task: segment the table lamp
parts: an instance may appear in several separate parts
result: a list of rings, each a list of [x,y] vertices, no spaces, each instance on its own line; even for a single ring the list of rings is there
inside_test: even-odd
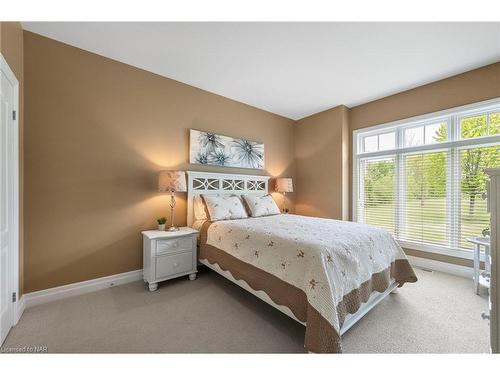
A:
[[[176,202],[175,197],[175,192],[187,192],[186,180],[186,176],[184,171],[160,171],[159,178],[159,192],[170,192],[171,196],[170,202],[171,214],[170,218],[171,222],[171,226],[169,227],[168,231],[177,231],[180,229],[174,225],[174,214]]]
[[[286,193],[294,192],[293,191],[293,183],[292,178],[277,178],[276,181],[275,190],[280,193],[284,194],[284,203],[283,212],[288,214],[289,210],[286,206]]]

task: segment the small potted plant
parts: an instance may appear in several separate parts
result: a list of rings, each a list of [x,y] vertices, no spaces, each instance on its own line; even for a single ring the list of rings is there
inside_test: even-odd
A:
[[[167,221],[165,217],[160,217],[162,218],[157,218],[158,226],[158,230],[161,231],[165,231],[166,221]]]

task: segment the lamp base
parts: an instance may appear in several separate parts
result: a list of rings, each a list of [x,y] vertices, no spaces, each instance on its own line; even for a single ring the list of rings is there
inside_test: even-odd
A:
[[[179,231],[179,228],[174,226],[172,226],[167,229],[168,232],[172,232]]]

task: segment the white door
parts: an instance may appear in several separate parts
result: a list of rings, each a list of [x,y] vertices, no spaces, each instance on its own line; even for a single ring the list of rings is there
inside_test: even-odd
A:
[[[17,279],[18,229],[18,175],[17,114],[14,112],[17,108],[18,82],[0,54],[1,69],[0,94],[0,202],[0,344],[4,340],[15,321],[13,293],[17,291]]]

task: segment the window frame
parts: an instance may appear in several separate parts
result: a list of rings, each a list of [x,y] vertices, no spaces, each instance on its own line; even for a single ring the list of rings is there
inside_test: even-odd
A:
[[[500,110],[500,97],[489,100],[413,117],[360,129],[354,130],[352,134],[352,176],[353,180],[352,187],[352,220],[358,223],[358,214],[357,210],[360,187],[360,164],[362,160],[389,157],[394,157],[396,161],[396,181],[400,181],[399,177],[402,170],[402,158],[406,155],[413,153],[447,150],[449,159],[447,175],[447,193],[446,197],[449,209],[447,213],[450,218],[450,238],[455,239],[459,229],[456,216],[459,209],[451,209],[451,207],[460,207],[456,204],[460,199],[458,192],[460,182],[455,178],[456,174],[456,168],[460,166],[459,151],[465,147],[484,147],[500,145],[500,134],[463,139],[461,137],[460,121],[465,117],[470,117],[476,114],[489,114]],[[404,129],[427,125],[440,122],[447,122],[447,141],[408,147],[404,147]],[[396,239],[403,248],[468,259],[473,259],[473,251],[465,249],[459,247],[458,243],[453,243],[449,246],[408,241]],[[388,133],[395,131],[395,149],[372,152],[364,152],[364,137]],[[395,232],[397,236],[402,223],[403,210],[396,208],[395,219]],[[403,187],[396,183],[395,190],[396,206],[402,202]]]

